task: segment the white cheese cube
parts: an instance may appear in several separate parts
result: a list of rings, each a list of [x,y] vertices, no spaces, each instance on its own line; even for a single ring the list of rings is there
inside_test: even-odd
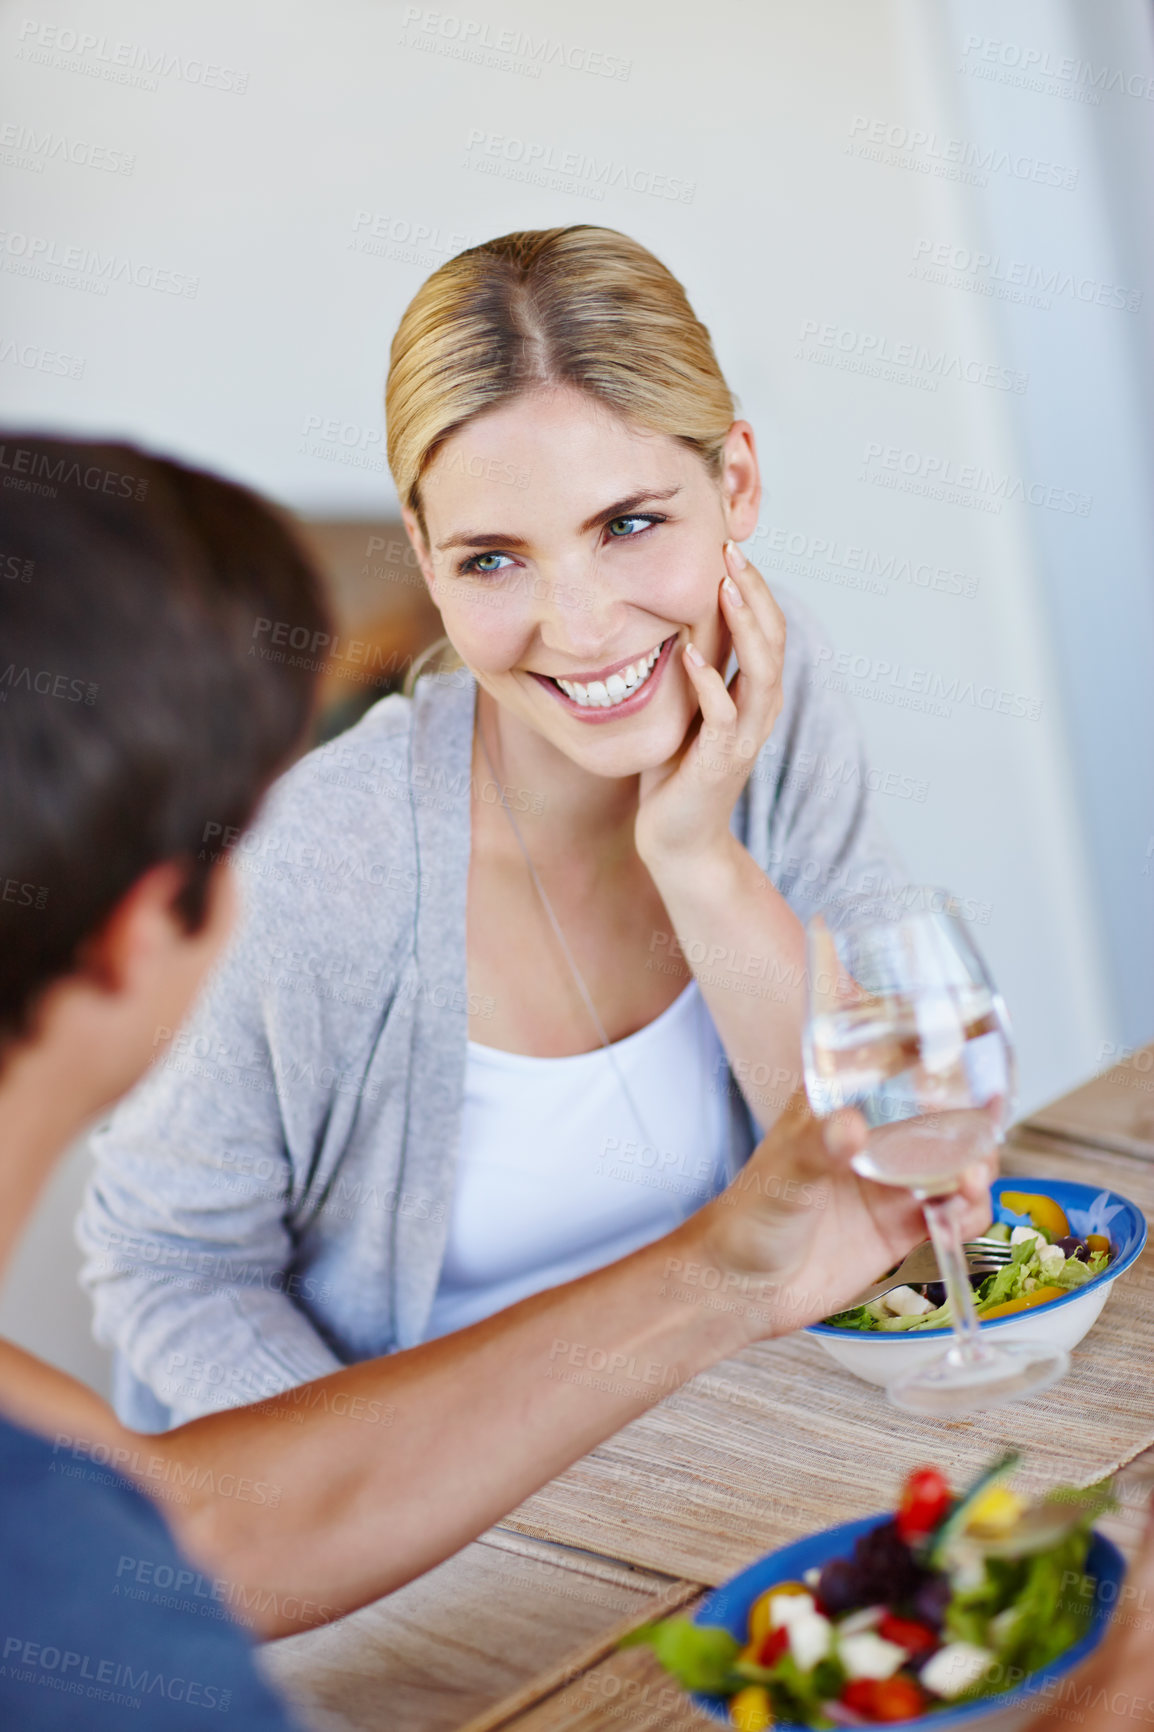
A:
[[[975,1593],[982,1589],[986,1582],[987,1576],[985,1557],[980,1545],[971,1537],[963,1533],[954,1537],[948,1544],[948,1569],[956,1590],[965,1593]]]
[[[837,1626],[839,1642],[844,1638],[876,1627],[886,1612],[886,1606],[876,1605],[859,1609],[846,1615],[840,1619]]]
[[[790,1651],[798,1666],[805,1671],[811,1669],[829,1654],[832,1644],[832,1626],[829,1619],[814,1611],[790,1621],[788,1638]]]
[[[990,1651],[966,1642],[948,1643],[931,1656],[920,1672],[921,1683],[930,1692],[945,1699],[953,1699],[979,1680],[988,1668],[995,1663],[995,1657]]]
[[[884,1297],[884,1303],[893,1316],[920,1316],[926,1314],[935,1308],[930,1301],[910,1287],[903,1285],[894,1289]]]
[[[891,1677],[908,1658],[908,1650],[879,1636],[870,1630],[855,1634],[839,1636],[838,1655],[849,1680],[860,1679],[882,1680]]]
[[[816,1588],[820,1582],[821,1570],[819,1566],[814,1566],[805,1571],[802,1578],[808,1587]]]
[[[770,1630],[776,1630],[792,1623],[800,1617],[815,1612],[815,1598],[810,1594],[785,1594],[771,1595],[768,1604]]]
[[[1066,1260],[1065,1254],[1059,1245],[1051,1244],[1039,1249],[1038,1256],[1039,1263],[1045,1276],[1052,1278],[1063,1268]]]
[[[1048,1243],[1044,1235],[1031,1226],[1016,1226],[1012,1229],[1010,1241],[1013,1246],[1031,1240],[1035,1240],[1040,1248]]]

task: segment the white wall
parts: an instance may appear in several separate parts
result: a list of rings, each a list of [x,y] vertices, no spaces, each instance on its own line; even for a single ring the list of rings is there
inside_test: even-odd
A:
[[[83,365],[79,379],[36,370],[0,347],[8,420],[129,435],[221,467],[312,513],[370,515],[394,503],[382,460],[381,394],[389,341],[403,307],[428,272],[463,244],[514,228],[595,221],[634,233],[682,276],[762,445],[768,492],[752,553],[771,583],[788,584],[818,612],[853,670],[856,707],[887,792],[879,805],[917,873],[974,899],[977,934],[1008,997],[1021,1044],[1023,1109],[1098,1068],[1108,1041],[1154,1031],[1154,1006],[1102,873],[1102,806],[1092,801],[1091,693],[1133,608],[1135,644],[1146,645],[1146,598],[1129,536],[1131,582],[1079,683],[1071,677],[1071,613],[1055,601],[1054,552],[1137,513],[1138,477],[1121,461],[1141,410],[1126,394],[1141,318],[1078,302],[1013,323],[980,281],[926,279],[927,242],[1013,252],[1003,228],[1029,230],[1025,255],[1116,281],[1123,211],[1102,208],[1106,121],[1117,112],[1148,141],[1154,105],[1107,93],[1095,108],[975,76],[971,34],[1046,45],[1072,26],[1066,3],[927,8],[906,0],[718,0],[714,6],[462,0],[459,13],[356,0],[145,5],[142,0],[55,0],[50,21],[13,9],[0,25],[5,112],[16,126],[132,155],[130,174],[48,158],[42,170],[6,168],[2,332]],[[976,185],[937,170],[1002,145],[1079,170],[1074,187],[1042,185],[995,167]],[[520,70],[453,57],[508,30],[545,52]],[[40,271],[74,247],[99,253],[84,268],[104,293],[24,274],[35,237]],[[1041,499],[1093,495],[1088,517],[1004,497],[1018,478]],[[1140,56],[1143,0],[1114,0],[1111,15],[1132,28],[1119,53]],[[1102,404],[1120,461],[1103,478],[1091,423]],[[174,295],[128,281],[129,267],[173,273],[196,292]],[[1133,654],[1114,683],[1132,718],[1141,713]],[[1062,367],[1081,344],[1095,357],[1072,396]],[[876,364],[882,338],[890,355],[921,347],[930,359],[903,369]],[[933,495],[927,481],[970,467],[958,500]],[[997,367],[1029,372],[1024,395],[996,387]],[[863,589],[844,582],[855,562],[890,573]],[[69,56],[52,27],[100,39]],[[934,688],[946,713],[906,706]],[[1133,801],[1127,847],[1151,815]],[[1123,893],[1150,900],[1137,863]],[[623,78],[565,65],[616,61]],[[567,178],[539,171],[571,152]],[[1081,0],[1078,27],[1093,32],[1093,10]],[[935,573],[963,594],[921,586]],[[619,183],[599,186],[590,157]],[[544,184],[525,180],[530,155]]]

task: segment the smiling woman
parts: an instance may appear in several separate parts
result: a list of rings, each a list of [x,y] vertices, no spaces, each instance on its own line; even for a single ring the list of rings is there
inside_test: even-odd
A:
[[[613,231],[585,226],[508,235],[451,259],[417,293],[394,338],[387,394],[389,457],[409,535],[447,636],[439,664],[284,777],[244,858],[245,914],[239,936],[184,1037],[161,1055],[149,1080],[96,1138],[97,1171],[81,1224],[99,1333],[119,1349],[122,1411],[138,1424],[164,1424],[452,1330],[652,1242],[726,1185],[799,1081],[804,918],[818,906],[901,875],[868,815],[866,766],[841,702],[814,678],[821,641],[800,607],[772,593],[736,546],[756,526],[761,483],[753,427],[739,419],[707,334],[673,275],[639,244]]]

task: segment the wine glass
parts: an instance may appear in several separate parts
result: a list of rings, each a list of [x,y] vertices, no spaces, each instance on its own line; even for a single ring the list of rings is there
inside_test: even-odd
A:
[[[940,889],[908,888],[882,900],[860,900],[810,921],[807,932],[809,1006],[804,1035],[805,1084],[812,1109],[820,1118],[848,1106],[861,1112],[869,1129],[867,1144],[851,1161],[862,1177],[909,1189],[922,1204],[949,1303],[954,1338],[945,1353],[890,1385],[887,1394],[896,1405],[923,1414],[955,1416],[1034,1394],[1064,1375],[1070,1362],[1064,1350],[1038,1341],[996,1346],[980,1334],[954,1200],[963,1172],[1000,1145],[1011,1113],[1015,1083],[1013,1047],[1006,1008],[962,919],[960,903]]]

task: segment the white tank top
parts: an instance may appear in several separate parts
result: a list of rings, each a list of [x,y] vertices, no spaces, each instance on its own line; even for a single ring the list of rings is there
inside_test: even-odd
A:
[[[459,1157],[444,1261],[425,1340],[466,1326],[529,1295],[600,1268],[670,1231],[728,1183],[751,1151],[748,1131],[731,1095],[724,1051],[696,982],[692,980],[673,1004],[647,1026],[613,1045],[613,1055],[650,1136],[642,1135],[605,1049],[556,1059],[520,1055],[468,1042]]]

